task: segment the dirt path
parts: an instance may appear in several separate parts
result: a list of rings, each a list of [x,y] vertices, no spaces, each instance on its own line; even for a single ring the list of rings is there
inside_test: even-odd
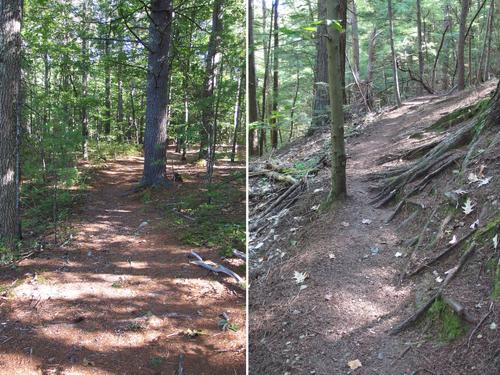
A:
[[[83,208],[74,225],[74,237],[69,244],[36,258],[23,261],[16,271],[2,274],[2,282],[18,280],[9,297],[0,300],[0,374],[10,375],[47,374],[174,374],[178,367],[179,355],[183,353],[185,374],[243,374],[245,366],[244,293],[228,278],[210,275],[202,269],[189,264],[187,256],[192,247],[182,245],[160,206],[145,205],[137,194],[126,195],[140,178],[142,170],[142,159],[136,156],[111,162],[98,173]],[[218,327],[221,312],[225,312],[243,328],[238,332],[222,332]],[[189,339],[183,332],[188,329],[201,329],[206,334]],[[217,255],[208,249],[196,249],[202,256],[215,259]],[[186,186],[195,184],[196,171],[190,171],[188,164],[181,173],[195,175]],[[178,187],[166,193],[175,199]]]
[[[256,253],[262,266],[250,276],[250,370],[256,374],[344,374],[351,373],[347,362],[358,359],[362,365],[354,374],[408,374],[420,368],[437,369],[439,374],[475,374],[473,369],[465,369],[457,373],[449,362],[448,352],[442,353],[430,342],[415,342],[419,337],[410,332],[396,337],[388,336],[387,331],[411,311],[414,299],[410,282],[400,288],[397,281],[405,259],[394,255],[402,249],[402,240],[396,231],[397,223],[384,224],[391,210],[374,208],[368,203],[373,195],[365,178],[371,173],[384,170],[378,160],[409,148],[408,133],[423,129],[445,113],[476,100],[478,95],[484,95],[494,86],[490,85],[478,91],[449,98],[425,97],[406,102],[402,108],[386,113],[370,125],[359,137],[350,139],[348,143],[348,201],[328,213],[319,214],[310,209],[326,199],[329,171],[324,170],[311,182],[307,193],[273,232],[275,242],[266,242]],[[324,135],[290,146],[286,153],[275,158],[303,160],[319,151],[328,136]],[[302,291],[292,278],[295,271],[309,274]],[[265,261],[283,256],[279,261]],[[272,254],[277,247],[281,251],[277,254]]]

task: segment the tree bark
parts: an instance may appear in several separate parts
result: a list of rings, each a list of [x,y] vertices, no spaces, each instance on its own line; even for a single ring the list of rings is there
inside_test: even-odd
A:
[[[105,55],[105,96],[104,127],[104,135],[110,135],[111,131],[111,72],[109,58],[110,60],[110,41],[108,37],[105,41],[104,55]]]
[[[277,119],[279,88],[279,39],[278,18],[278,14],[279,0],[274,0],[274,34],[273,57],[273,96],[271,122],[270,139],[271,137],[271,146],[273,150],[276,150],[278,146],[278,123]]]
[[[459,91],[465,89],[465,68],[464,55],[466,32],[466,23],[467,17],[469,10],[469,0],[461,0],[461,10],[459,22],[459,32],[457,48],[457,88]]]
[[[0,243],[10,247],[19,235],[17,203],[18,179],[19,170],[16,164],[16,157],[19,151],[18,136],[20,115],[18,102],[20,98],[21,70],[21,36],[22,0],[3,0],[0,9],[0,48],[1,52],[0,67]]]
[[[147,186],[165,184],[167,135],[168,83],[170,73],[168,60],[171,39],[172,5],[172,0],[152,0],[151,5],[151,20],[149,30],[149,46],[146,103],[146,122],[144,138],[144,169],[141,184]]]
[[[484,73],[483,80],[485,81],[489,79],[490,77],[490,60],[491,48],[492,38],[494,27],[495,4],[495,0],[491,0],[490,10],[491,14],[489,21],[489,35],[487,45],[485,63]],[[498,45],[500,46],[500,42]]]
[[[248,125],[255,124],[258,120],[257,93],[256,95],[257,86],[255,66],[255,55],[254,51],[255,47],[253,33],[253,0],[248,0],[248,22],[247,26],[248,30],[248,51],[247,49],[248,69]],[[249,153],[252,157],[257,153],[255,128],[249,128],[249,135],[248,143]]]
[[[316,57],[315,74],[313,92],[314,92],[313,111],[311,126],[313,129],[320,128],[325,128],[328,124],[330,115],[329,110],[328,77],[328,56],[326,44],[327,42],[327,29],[325,21],[327,17],[326,4],[326,0],[318,0],[318,19],[323,22],[317,26]]]
[[[388,0],[388,7],[389,29],[389,35],[391,50],[392,69],[393,73],[394,87],[394,92],[396,104],[399,108],[402,105],[401,100],[398,73],[396,57],[393,34],[393,19],[392,0]]]
[[[82,52],[82,80],[81,78],[82,86],[81,111],[81,118],[80,118],[82,129],[82,153],[84,161],[89,159],[88,151],[88,139],[89,135],[88,122],[87,103],[88,79],[88,70],[89,66],[88,61],[88,41],[86,35],[82,35],[82,40],[81,44]],[[83,20],[86,21],[87,9],[87,2],[83,0],[82,4],[82,8]]]
[[[442,80],[441,86],[443,90],[448,90],[449,86],[449,60],[450,62],[449,53],[449,45],[448,38],[444,38],[443,43],[443,54],[442,73],[441,82]],[[449,11],[449,6],[450,5],[446,4],[444,9],[444,13],[445,17],[443,25],[444,30],[448,29],[452,36],[452,20]]]
[[[366,79],[366,98],[370,108],[374,108],[373,87],[372,83],[373,81],[374,68],[375,64],[376,55],[375,53],[376,39],[378,35],[376,27],[374,27],[371,33],[369,38],[368,53],[367,72]]]
[[[243,87],[243,83],[245,75],[245,69],[241,67],[240,77],[238,81],[237,93],[236,98],[234,110],[234,128],[232,144],[231,159],[230,157],[231,162],[234,162],[235,158],[237,141],[237,137],[239,129],[240,121],[240,117],[242,97],[243,91],[244,93]]]
[[[209,39],[207,55],[205,61],[205,73],[203,94],[202,95],[203,105],[201,117],[202,121],[200,153],[198,157],[202,158],[208,156],[208,148],[210,144],[210,137],[213,132],[213,128],[215,119],[214,112],[214,91],[216,79],[216,70],[218,62],[215,60],[219,49],[220,41],[220,35],[222,28],[222,18],[221,20],[223,0],[215,0],[212,11],[212,28]]]
[[[345,55],[342,57],[341,44],[341,34],[334,26],[329,26],[327,46],[328,54],[328,69],[329,91],[331,114],[331,156],[332,164],[330,200],[341,200],[345,198],[346,194],[346,159],[344,139],[343,109],[342,80],[338,80],[342,73],[342,60],[345,60]],[[327,18],[330,20],[338,20],[341,13],[341,1],[337,0],[327,0]]]
[[[421,9],[421,0],[416,0],[417,25],[417,44],[418,54],[419,74],[420,78],[423,82],[424,76],[424,59],[422,47],[422,32]],[[419,96],[423,94],[423,88],[419,86],[418,92]]]

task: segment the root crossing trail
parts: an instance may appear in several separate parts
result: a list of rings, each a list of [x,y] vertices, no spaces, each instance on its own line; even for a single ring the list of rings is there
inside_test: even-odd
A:
[[[181,244],[160,207],[145,204],[139,194],[127,194],[141,177],[142,159],[136,156],[111,162],[97,174],[82,210],[72,225],[73,237],[69,243],[22,262],[16,270],[2,274],[2,282],[11,281],[16,286],[10,290],[10,296],[0,300],[0,375],[57,374],[114,374],[118,375],[159,374],[172,374],[177,370],[180,355],[184,355],[184,374],[243,374],[245,366],[244,305],[244,291],[239,291],[228,278],[209,275],[207,271],[189,264],[187,256],[191,248]],[[238,332],[222,332],[218,327],[219,315],[225,312],[243,328]],[[203,331],[203,335],[189,339],[184,333],[187,329]],[[214,258],[213,251],[197,248],[202,257]],[[184,189],[184,184],[164,193],[176,198],[176,189]],[[185,188],[199,188],[192,178]],[[190,171],[195,175],[201,177],[201,171]]]
[[[449,351],[437,349],[429,343],[420,347],[419,336],[411,331],[395,337],[386,332],[413,311],[414,301],[411,281],[399,286],[398,280],[407,258],[394,255],[403,250],[402,239],[397,232],[398,218],[388,224],[384,223],[393,209],[376,209],[368,203],[373,196],[367,177],[372,173],[383,172],[387,165],[379,161],[409,149],[412,141],[407,135],[423,130],[445,113],[473,102],[495,87],[491,84],[478,90],[449,97],[420,97],[407,102],[401,108],[385,113],[368,126],[361,136],[348,140],[348,181],[349,199],[326,213],[317,214],[310,208],[326,199],[329,170],[323,170],[309,185],[307,192],[273,231],[276,242],[266,242],[254,257],[268,255],[278,248],[287,255],[275,262],[260,259],[260,269],[250,275],[250,371],[256,374],[367,374],[402,375],[420,369],[439,370],[439,374],[460,374],[453,367]],[[318,152],[327,138],[325,134],[293,145],[276,159],[304,160]],[[301,290],[293,279],[294,271],[305,272],[310,276],[303,282],[307,287]],[[348,362],[359,360],[362,366],[352,372],[348,366]]]

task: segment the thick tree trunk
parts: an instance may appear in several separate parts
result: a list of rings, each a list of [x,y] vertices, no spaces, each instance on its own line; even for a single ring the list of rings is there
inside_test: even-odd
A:
[[[17,201],[18,181],[19,169],[15,159],[19,151],[18,136],[20,115],[18,102],[20,98],[21,70],[21,34],[22,0],[3,0],[0,9],[0,48],[1,52],[0,67],[0,242],[8,246],[12,245],[14,240],[19,236]]]
[[[327,42],[327,31],[326,20],[327,16],[326,5],[326,0],[318,0],[318,19],[324,22],[317,26],[316,58],[315,74],[313,92],[314,90],[313,113],[311,124],[312,129],[321,128],[328,126],[330,116],[329,111],[328,76],[328,56],[326,44]]]
[[[332,164],[330,200],[341,200],[345,198],[346,194],[346,159],[344,139],[344,122],[342,93],[343,89],[342,84],[342,80],[337,79],[342,75],[342,60],[345,60],[345,55],[342,57],[341,44],[341,34],[335,27],[329,27],[327,47],[328,51],[328,68],[329,90],[331,114],[331,156]],[[338,20],[341,13],[341,1],[337,0],[327,0],[327,17],[331,20]]]
[[[490,108],[490,112],[488,116],[488,125],[491,126],[496,126],[498,129],[500,126],[500,81],[499,81],[494,95],[492,99],[492,103]]]
[[[417,45],[418,55],[419,73],[419,77],[423,82],[424,76],[424,59],[422,47],[422,32],[421,9],[421,0],[416,0],[417,25]],[[421,95],[423,94],[423,89],[420,85],[418,89],[418,94]]]
[[[222,28],[222,18],[221,20],[223,0],[215,0],[212,12],[212,28],[209,40],[208,49],[205,62],[205,70],[204,87],[202,96],[203,100],[203,105],[201,117],[202,121],[201,138],[200,150],[199,157],[202,158],[208,156],[208,148],[210,144],[209,140],[212,133],[215,119],[214,114],[214,92],[216,77],[216,71],[217,65],[216,56],[218,52],[220,43],[220,35]]]
[[[457,86],[458,90],[463,90],[465,87],[465,66],[464,55],[466,32],[466,23],[467,17],[469,10],[469,0],[461,0],[461,12],[459,22],[459,32],[457,48]]]
[[[270,137],[271,139],[271,146],[273,150],[277,149],[278,145],[278,123],[276,114],[278,110],[279,82],[279,40],[278,17],[278,12],[279,0],[274,0],[274,35],[273,58],[273,94],[272,109]]]
[[[255,66],[255,55],[254,50],[255,48],[253,32],[253,0],[248,0],[248,21],[247,25],[248,31],[248,49],[247,53],[248,67],[248,121],[249,125],[257,122],[258,120],[257,93],[256,95],[257,86]],[[256,142],[256,134],[255,129],[251,128],[249,130],[249,137],[248,141],[249,153],[251,156],[256,155],[257,151]]]
[[[172,5],[172,0],[153,0],[151,4],[151,21],[149,29],[149,47],[146,104],[146,124],[144,138],[144,169],[141,184],[147,186],[165,184],[167,135],[168,87],[168,82],[170,73],[168,61],[171,37]]]
[[[395,49],[394,45],[393,28],[393,17],[392,4],[392,0],[388,0],[388,7],[389,29],[389,35],[391,50],[391,56],[394,85],[394,92],[396,105],[399,107],[402,105],[401,100],[399,82],[397,65]]]
[[[490,60],[491,48],[492,38],[494,27],[495,4],[495,0],[491,0],[490,9],[490,11],[489,9],[491,15],[489,19],[489,33],[486,51],[485,64],[483,76],[483,80],[485,81],[489,79],[490,77]],[[498,46],[500,46],[500,43],[498,43]]]

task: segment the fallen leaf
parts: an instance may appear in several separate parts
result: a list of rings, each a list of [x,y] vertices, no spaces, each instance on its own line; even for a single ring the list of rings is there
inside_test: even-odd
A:
[[[492,322],[489,326],[490,329],[492,330],[496,330],[497,328],[497,326],[495,322]]]
[[[495,249],[497,249],[498,243],[498,234],[496,234],[493,238],[492,240],[494,248]]]
[[[452,240],[448,241],[450,242],[448,243],[452,245],[457,243],[457,239],[456,235],[453,235],[453,236]]]
[[[467,199],[462,207],[462,209],[465,215],[467,215],[473,212],[474,205],[470,199],[471,198],[467,198]]]
[[[313,207],[312,205],[311,210],[316,211],[319,209],[320,205],[319,204],[314,206]]]
[[[463,189],[460,188],[453,191],[453,192],[457,194],[458,195],[462,195],[467,193],[467,191]]]
[[[299,290],[303,290],[307,288],[307,285],[304,284],[300,285],[300,286]]]
[[[348,227],[349,225],[350,224],[344,221],[340,223],[342,224],[341,225],[345,227]]]
[[[371,223],[373,221],[369,219],[363,219],[362,222],[362,224],[367,224],[367,225]]]
[[[359,359],[358,359],[347,362],[350,369],[354,370],[358,368],[362,367],[362,365]]]
[[[332,297],[332,295],[330,294],[326,294],[324,297],[326,301],[330,301]]]
[[[302,273],[297,271],[294,271],[294,275],[293,277],[295,280],[297,284],[301,284],[308,278],[308,274],[305,272]]]
[[[329,255],[329,259],[335,259],[335,254],[331,253]]]
[[[479,226],[479,219],[477,219],[477,220],[473,222],[470,226],[471,229],[474,229]]]
[[[488,178],[480,179],[479,182],[478,187],[480,187],[487,184],[491,181],[492,177],[486,177]]]
[[[439,276],[434,280],[437,280],[435,281],[439,283],[443,282],[444,279],[440,276]]]
[[[403,254],[400,252],[396,252],[395,255],[395,257],[401,257]]]
[[[475,173],[471,172],[470,174],[469,172],[468,179],[469,183],[471,183],[478,182],[479,180],[478,176]]]

